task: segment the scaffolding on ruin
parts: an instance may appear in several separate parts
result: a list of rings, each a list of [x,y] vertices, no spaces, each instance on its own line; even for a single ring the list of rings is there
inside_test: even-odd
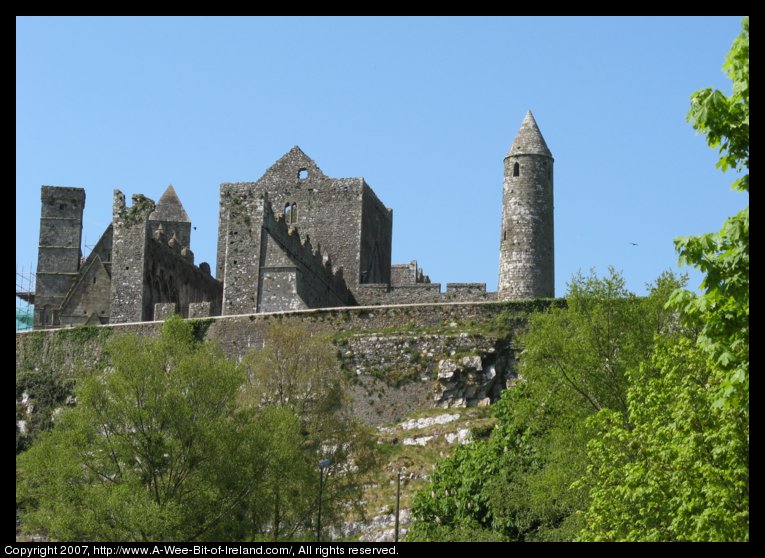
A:
[[[34,307],[35,281],[36,275],[31,263],[28,268],[22,266],[20,270],[16,269],[16,331],[24,331],[32,329],[34,321]]]

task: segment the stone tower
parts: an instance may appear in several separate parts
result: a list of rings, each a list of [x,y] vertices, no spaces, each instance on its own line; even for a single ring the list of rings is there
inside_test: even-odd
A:
[[[78,275],[80,266],[82,222],[85,199],[85,191],[81,188],[43,186],[41,190],[41,211],[35,303],[35,329],[58,325],[61,304]]]
[[[157,203],[154,211],[148,216],[150,231],[153,234],[161,224],[164,233],[169,239],[175,235],[177,242],[182,246],[190,247],[191,222],[171,183]]]
[[[554,226],[553,203],[553,158],[530,110],[525,117],[509,151],[504,160],[503,204],[498,292],[498,300],[510,300],[554,297]]]
[[[153,310],[145,281],[147,262],[148,241],[150,237],[148,221],[149,216],[156,208],[154,201],[141,195],[132,195],[132,206],[127,207],[124,193],[119,190],[114,190],[113,201],[113,238],[112,261],[111,302],[110,323],[124,323],[151,320],[153,316]]]

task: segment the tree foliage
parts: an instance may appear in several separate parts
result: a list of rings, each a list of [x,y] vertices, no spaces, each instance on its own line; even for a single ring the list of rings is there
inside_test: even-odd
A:
[[[679,238],[675,242],[682,263],[698,267],[704,274],[701,296],[697,297],[688,292],[678,292],[674,300],[675,306],[681,309],[685,320],[700,327],[699,344],[710,354],[716,365],[728,373],[721,384],[716,404],[749,407],[749,210],[748,206],[736,215],[728,219],[719,232],[692,237]],[[721,156],[717,165],[722,170],[734,169],[740,175],[733,183],[732,188],[749,194],[749,17],[742,21],[742,32],[735,40],[723,67],[732,81],[732,93],[729,97],[717,90],[703,89],[693,94],[688,119],[697,131],[705,134],[710,147],[718,148]]]
[[[586,487],[570,488],[586,472],[586,446],[590,432],[585,426],[586,418],[603,409],[614,409],[622,413],[627,407],[627,370],[639,364],[651,351],[654,335],[673,326],[672,316],[663,307],[669,295],[680,283],[670,274],[664,275],[653,288],[649,297],[638,298],[626,290],[622,276],[612,270],[607,277],[576,275],[570,283],[566,308],[554,308],[531,317],[527,333],[518,341],[523,348],[519,366],[522,382],[504,392],[495,410],[498,423],[489,440],[460,448],[454,456],[438,464],[428,486],[416,496],[414,507],[415,522],[408,536],[409,540],[450,540],[461,535],[476,540],[495,538],[520,541],[543,540],[571,540],[578,534],[587,500]]]
[[[274,464],[263,479],[263,485],[251,505],[264,511],[253,525],[254,535],[275,540],[310,531],[318,510],[319,476],[318,462],[324,458],[330,461],[323,487],[322,523],[326,528],[338,522],[349,508],[358,508],[361,497],[361,479],[376,463],[375,445],[370,431],[353,418],[346,377],[340,368],[335,349],[326,337],[312,335],[303,328],[275,322],[264,332],[264,348],[249,352],[243,360],[246,382],[240,400],[245,407],[266,412],[266,416],[278,419],[280,430],[274,432],[275,446],[268,457]]]
[[[591,422],[594,433],[588,447],[589,471],[579,484],[590,486],[592,496],[581,540],[692,540],[715,541],[749,540],[749,214],[748,207],[726,221],[720,232],[675,240],[681,262],[696,266],[704,273],[701,296],[682,290],[676,291],[668,305],[677,311],[686,329],[684,334],[658,338],[653,357],[641,366],[639,374],[631,373],[627,415],[603,410]],[[719,168],[740,172],[732,188],[749,193],[749,20],[744,18],[742,33],[735,41],[724,66],[734,84],[731,97],[707,88],[694,94],[688,118],[698,131],[706,134],[709,146],[720,150]]]
[[[373,463],[373,448],[365,431],[349,419],[341,374],[328,340],[312,340],[306,331],[273,326],[266,335],[266,350],[246,356],[245,366],[229,361],[215,344],[198,342],[192,323],[175,317],[165,322],[158,338],[117,336],[107,342],[108,368],[88,372],[76,386],[77,406],[60,413],[53,429],[47,432],[17,460],[17,501],[26,531],[42,531],[57,540],[233,540],[313,538],[318,501],[319,459],[329,456],[334,461],[322,499],[325,526],[340,517],[351,501],[358,501],[358,476]]]
[[[66,540],[196,540],[218,537],[229,513],[239,504],[250,488],[237,480],[243,447],[252,450],[247,423],[240,420],[235,397],[242,380],[239,370],[209,344],[196,344],[189,326],[178,318],[167,321],[158,339],[124,336],[109,341],[106,348],[111,360],[111,369],[88,374],[76,389],[78,406],[61,414],[54,430],[47,432],[18,462],[23,480],[20,497],[26,501],[24,523],[29,529],[42,528],[55,538]]]
[[[590,423],[593,432],[588,447],[589,471],[580,484],[589,486],[592,498],[581,540],[642,541],[715,541],[744,540],[748,538],[748,422],[741,420],[741,411],[714,405],[716,384],[720,381],[720,372],[705,352],[685,335],[661,339],[652,358],[641,367],[628,392],[629,422],[625,425],[623,414],[613,411],[601,411]]]

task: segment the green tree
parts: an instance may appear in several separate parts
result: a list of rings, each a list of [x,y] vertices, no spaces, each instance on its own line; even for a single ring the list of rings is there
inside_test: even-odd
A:
[[[667,307],[677,311],[685,329],[657,340],[652,358],[630,375],[627,415],[605,410],[591,420],[593,432],[588,448],[589,469],[578,485],[590,488],[592,495],[581,540],[680,540],[713,541],[749,540],[749,216],[748,207],[727,220],[720,232],[675,240],[681,262],[697,266],[705,274],[700,297],[683,290],[676,291]],[[749,19],[744,19],[742,33],[735,41],[724,66],[734,84],[731,97],[707,88],[694,94],[688,118],[696,129],[706,134],[709,145],[722,153],[717,166],[724,171],[733,168],[741,174],[732,187],[749,194]]]
[[[602,411],[591,421],[592,435],[588,447],[589,467],[580,484],[590,486],[592,500],[586,515],[586,527],[581,536],[581,540],[644,541],[719,541],[748,539],[748,425],[732,407],[715,406],[715,385],[719,383],[719,371],[709,357],[687,336],[677,336],[659,339],[652,359],[641,367],[629,390],[629,423],[625,425],[624,414],[609,410]]]
[[[237,532],[235,511],[252,489],[251,478],[260,440],[249,419],[237,410],[236,396],[243,379],[241,373],[214,345],[196,343],[191,325],[177,318],[166,321],[158,339],[121,336],[110,340],[106,348],[112,366],[82,378],[76,390],[77,406],[60,414],[54,429],[43,434],[39,442],[20,456],[17,465],[19,476],[17,501],[22,501],[22,522],[28,530],[42,530],[59,540],[200,540],[230,537]]]
[[[627,291],[622,277],[612,269],[608,278],[578,275],[570,282],[566,308],[554,308],[531,317],[527,332],[518,342],[523,347],[518,370],[524,381],[514,388],[506,390],[495,408],[498,424],[489,440],[460,449],[454,456],[438,465],[429,485],[417,495],[414,505],[415,522],[408,536],[410,540],[438,540],[467,535],[477,540],[496,537],[508,540],[572,540],[581,529],[581,513],[587,506],[587,487],[570,488],[586,471],[586,449],[589,433],[585,426],[586,419],[602,409],[626,410],[627,370],[638,365],[650,352],[655,334],[673,326],[673,319],[663,307],[669,295],[680,283],[670,274],[663,275],[647,297],[639,298]]]
[[[275,540],[312,535],[318,510],[319,476],[319,461],[328,458],[332,465],[324,472],[322,507],[322,523],[325,528],[338,523],[351,507],[361,511],[361,480],[377,461],[374,439],[369,428],[359,423],[353,416],[346,376],[340,368],[335,349],[327,337],[313,335],[304,328],[276,322],[265,330],[263,348],[249,352],[242,360],[247,379],[240,400],[243,406],[264,414],[261,420],[273,421],[274,427],[263,427],[273,434],[270,452],[266,457],[266,470],[257,493],[253,491],[252,508],[262,511],[252,525],[253,535]]]
[[[703,294],[698,297],[687,291],[678,292],[673,302],[682,312],[686,322],[700,328],[698,343],[710,354],[716,365],[727,373],[721,385],[716,404],[744,405],[748,413],[749,394],[749,210],[748,206],[727,220],[719,232],[677,239],[675,243],[682,263],[697,267],[705,274],[701,286]],[[705,133],[710,147],[719,149],[721,156],[717,165],[723,171],[733,169],[740,174],[731,187],[748,195],[749,189],[749,17],[743,19],[741,34],[736,38],[723,66],[732,81],[732,94],[728,97],[718,90],[704,89],[693,94],[688,119],[699,133]]]
[[[351,408],[347,388],[346,378],[340,369],[335,349],[327,337],[314,335],[302,327],[277,322],[270,325],[264,332],[264,340],[262,349],[249,351],[242,360],[246,373],[246,388],[241,400],[247,405],[262,408],[270,406],[282,406],[290,408],[298,418],[304,431],[323,437],[346,422]]]
[[[258,413],[256,422],[259,432],[267,433],[268,441],[258,459],[262,467],[262,474],[253,480],[258,489],[251,491],[252,498],[247,501],[251,512],[249,534],[254,538],[269,538],[275,541],[294,538],[312,532],[311,525],[316,511],[315,507],[318,490],[317,467],[314,451],[307,450],[299,419],[290,408],[283,406],[269,406]]]

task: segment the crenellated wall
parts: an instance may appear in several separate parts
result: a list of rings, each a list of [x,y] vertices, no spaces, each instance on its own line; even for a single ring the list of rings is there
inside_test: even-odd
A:
[[[426,304],[456,302],[488,302],[497,300],[497,292],[487,292],[485,283],[448,283],[446,292],[441,292],[441,284],[427,282],[395,285],[379,284],[360,285],[356,292],[356,300],[362,305]]]
[[[259,312],[265,312],[314,308],[325,308],[356,305],[355,299],[347,286],[341,269],[335,270],[331,258],[322,252],[318,246],[314,247],[308,235],[301,235],[299,231],[287,223],[287,217],[283,214],[275,215],[271,203],[265,203],[263,224],[266,234],[261,268]]]

